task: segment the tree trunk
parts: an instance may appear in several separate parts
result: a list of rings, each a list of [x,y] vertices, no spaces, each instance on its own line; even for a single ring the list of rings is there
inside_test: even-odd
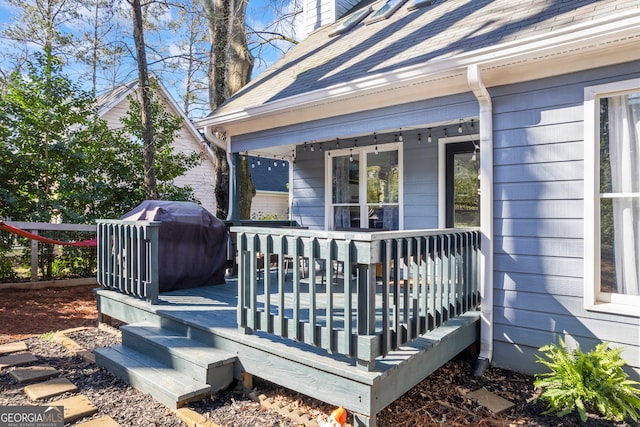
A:
[[[148,72],[144,37],[142,9],[140,0],[131,0],[131,4],[133,12],[134,36],[138,69],[139,88],[139,92],[141,108],[140,110],[142,125],[143,153],[144,181],[145,194],[147,199],[155,200],[159,198],[155,172],[155,146],[153,136],[153,132],[151,106],[151,95]]]
[[[216,109],[219,105],[249,82],[253,65],[253,58],[248,49],[245,28],[245,21],[247,0],[205,0],[204,5],[208,23],[211,46],[209,68],[209,103],[212,111]],[[225,219],[228,213],[229,203],[228,187],[229,183],[229,172],[225,157],[221,150],[215,149],[217,166],[215,191],[218,217]],[[250,218],[251,201],[256,192],[251,179],[247,159],[242,156],[237,166],[240,172],[239,187],[239,207],[238,218],[245,219]]]

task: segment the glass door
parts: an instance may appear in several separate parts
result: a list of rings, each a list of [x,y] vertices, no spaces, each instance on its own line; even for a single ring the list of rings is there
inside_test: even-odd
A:
[[[480,223],[479,166],[479,146],[473,142],[446,144],[446,228],[478,227]]]

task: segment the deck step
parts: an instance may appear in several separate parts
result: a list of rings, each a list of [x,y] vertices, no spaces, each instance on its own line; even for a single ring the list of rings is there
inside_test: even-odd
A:
[[[229,353],[204,344],[168,329],[149,324],[135,324],[121,327],[123,346],[128,347],[142,353],[151,355],[160,362],[173,368],[187,376],[204,382],[212,386],[213,391],[217,391],[229,385],[233,379],[234,364],[237,359],[235,355]]]
[[[205,383],[204,379],[200,381],[190,378],[179,371],[151,357],[123,345],[118,345],[110,347],[95,349],[96,363],[141,391],[148,393],[157,400],[170,408],[175,409],[189,402],[202,399],[210,395],[212,391],[211,385]]]

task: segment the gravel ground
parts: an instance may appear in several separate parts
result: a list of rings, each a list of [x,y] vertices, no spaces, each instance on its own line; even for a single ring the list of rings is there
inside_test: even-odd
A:
[[[70,354],[65,347],[54,342],[50,333],[42,337],[35,337],[24,340],[27,344],[30,352],[38,358],[40,363],[49,365],[59,370],[61,376],[67,378],[79,388],[76,393],[67,393],[39,402],[44,404],[81,393],[100,409],[93,417],[83,419],[67,425],[72,426],[103,415],[109,415],[123,426],[162,426],[171,427],[184,426],[180,419],[175,416],[173,412],[147,395],[133,388],[104,370],[91,363],[87,363],[79,356]],[[241,393],[228,390],[204,401],[194,404],[194,409],[209,419],[221,425],[244,427],[268,426],[293,427],[298,425],[293,420],[278,413],[264,408],[260,403],[252,400]],[[17,383],[9,374],[13,368],[8,368],[1,371],[0,378],[0,405],[33,405],[22,390],[23,386]],[[119,342],[119,334],[95,328],[91,328],[81,332],[71,333],[66,335],[85,349],[108,346]]]

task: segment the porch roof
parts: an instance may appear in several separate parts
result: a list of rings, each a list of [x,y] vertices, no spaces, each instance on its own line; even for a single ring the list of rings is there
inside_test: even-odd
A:
[[[468,91],[466,71],[468,65],[479,64],[487,86],[536,78],[614,63],[640,59],[640,0],[576,0],[572,1],[542,0],[531,2],[504,0],[434,0],[431,5],[409,11],[408,7],[414,0],[410,0],[387,19],[367,25],[365,20],[343,34],[333,37],[328,37],[348,16],[313,33],[198,124],[218,126],[231,135],[266,129],[338,114],[345,110],[337,108],[337,102],[357,104],[361,110],[411,101],[411,96],[433,97]],[[372,4],[374,12],[384,5],[386,0],[377,0]],[[261,124],[256,117],[265,117]],[[388,96],[392,88],[395,96]]]

